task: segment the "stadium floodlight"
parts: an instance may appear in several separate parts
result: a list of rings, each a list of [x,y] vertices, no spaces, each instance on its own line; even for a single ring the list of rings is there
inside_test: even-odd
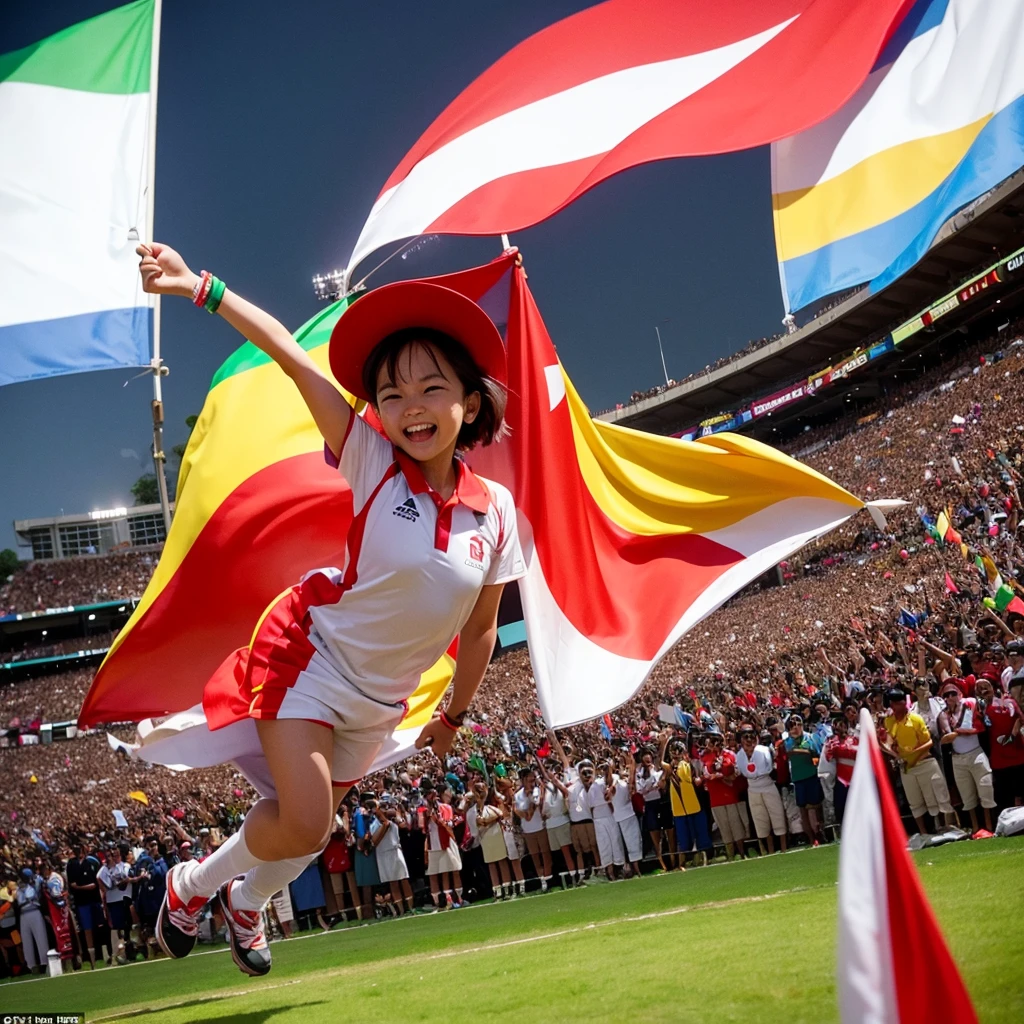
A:
[[[313,288],[316,298],[321,301],[337,301],[344,293],[345,272],[341,270],[333,270],[325,274],[317,274],[312,279]]]

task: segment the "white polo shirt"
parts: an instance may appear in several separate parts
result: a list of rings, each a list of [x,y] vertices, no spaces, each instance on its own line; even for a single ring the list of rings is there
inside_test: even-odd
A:
[[[302,582],[319,573],[325,578],[310,586],[310,641],[356,689],[383,703],[399,703],[414,692],[421,676],[446,652],[471,614],[483,586],[510,582],[526,574],[518,537],[514,502],[506,487],[481,479],[459,461],[455,491],[447,503],[429,487],[417,462],[399,450],[360,417],[352,415],[338,467],[352,489],[354,518],[348,534],[343,568],[323,568],[307,574]]]
[[[592,816],[588,800],[588,791],[581,780],[577,778],[569,788],[568,810],[571,822],[582,822],[591,820]]]
[[[522,815],[527,813],[532,805],[534,812],[532,816],[528,821],[524,816],[520,818],[521,828],[524,833],[534,833],[542,831],[545,827],[545,822],[541,815],[539,804],[540,800],[539,788],[535,786],[529,796],[524,788],[519,789],[514,796],[514,807]]]
[[[570,823],[566,799],[558,788],[552,782],[547,782],[545,786],[545,792],[543,812],[545,826],[549,829],[554,829]]]
[[[614,790],[611,797],[613,816],[616,821],[625,821],[631,818],[635,818],[635,812],[633,808],[628,782],[615,773],[613,776]]]
[[[585,795],[586,800],[593,819],[609,818],[613,817],[613,809],[605,798],[606,786],[603,778],[596,778]]]
[[[645,777],[642,774],[643,769],[641,765],[637,771],[635,779],[636,792],[643,797],[646,803],[660,798],[661,794],[659,784],[662,777],[662,772],[652,766],[649,775]]]
[[[756,744],[749,759],[742,747],[736,751],[736,774],[747,780],[750,791],[757,792],[764,792],[774,788],[774,783],[770,774],[773,767],[773,756],[771,750],[763,745]]]

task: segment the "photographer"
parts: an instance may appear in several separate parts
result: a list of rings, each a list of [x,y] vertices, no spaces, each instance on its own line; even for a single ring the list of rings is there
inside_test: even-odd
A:
[[[371,824],[371,840],[376,851],[380,882],[389,886],[392,912],[397,916],[413,911],[413,893],[410,885],[408,868],[401,847],[399,830],[402,813],[400,808],[389,802],[386,806],[379,804],[374,808],[374,818]]]

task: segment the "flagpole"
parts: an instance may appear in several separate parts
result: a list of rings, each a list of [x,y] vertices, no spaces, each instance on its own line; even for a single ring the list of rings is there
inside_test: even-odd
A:
[[[161,326],[161,296],[154,296],[151,370],[153,381],[153,398],[151,404],[153,431],[153,459],[165,528],[165,535],[170,532],[171,514],[165,468],[166,464],[163,434],[164,412],[162,393],[162,377],[169,373],[169,368],[163,364],[160,352]],[[156,133],[162,0],[154,0],[153,31],[151,51],[149,129],[148,147],[147,226],[150,238],[154,238]]]

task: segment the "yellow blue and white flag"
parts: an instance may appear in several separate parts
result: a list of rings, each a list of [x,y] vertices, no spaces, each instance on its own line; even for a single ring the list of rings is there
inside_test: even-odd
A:
[[[147,193],[155,0],[140,0],[70,27],[25,48],[0,55],[0,384],[106,368],[148,364],[153,298],[141,292],[135,250],[139,238],[151,238]]]
[[[810,129],[772,144],[772,187],[776,242],[786,309],[798,310],[825,296],[868,281],[878,291],[912,267],[923,256],[948,218],[1024,166],[1024,0],[918,0],[901,24],[862,86],[837,113]]]

